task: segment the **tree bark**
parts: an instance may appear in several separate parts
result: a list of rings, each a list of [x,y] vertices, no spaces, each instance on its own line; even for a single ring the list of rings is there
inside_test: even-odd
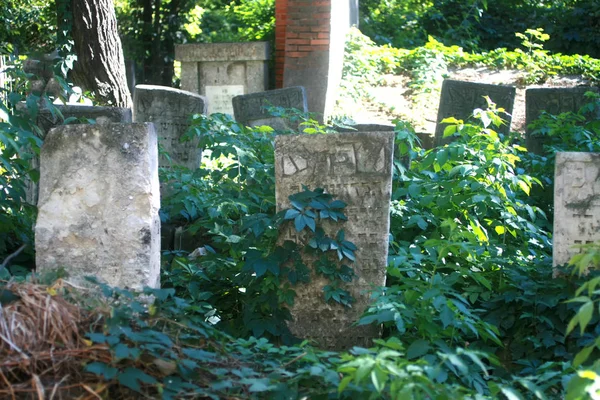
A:
[[[126,74],[121,41],[118,35],[116,18],[113,0],[72,0],[73,22],[72,36],[74,40],[77,57],[73,73],[73,81],[85,89],[93,92],[103,101],[111,105],[121,107],[132,107],[131,95],[127,85]]]

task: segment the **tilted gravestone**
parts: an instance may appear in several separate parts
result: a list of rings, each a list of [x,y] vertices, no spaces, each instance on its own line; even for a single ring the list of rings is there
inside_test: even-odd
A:
[[[133,118],[134,122],[153,122],[158,136],[159,143],[170,157],[173,164],[182,165],[191,169],[199,168],[201,161],[201,151],[198,147],[198,139],[184,142],[179,141],[190,125],[190,117],[194,114],[206,114],[206,102],[205,98],[197,94],[168,87],[148,85],[137,85],[134,94],[134,101]],[[162,156],[159,160],[159,166],[164,167],[170,166],[169,160]]]
[[[106,124],[102,125],[68,125],[55,128],[49,132],[42,147],[40,156],[41,168],[38,214],[35,230],[36,263],[38,270],[62,267],[76,280],[81,280],[83,276],[94,275],[113,286],[126,287],[138,290],[145,286],[160,287],[160,223],[159,216],[160,200],[158,176],[158,154],[156,133],[152,124]]]
[[[494,129],[502,133],[508,133],[510,130],[514,101],[516,93],[516,88],[514,87],[460,81],[445,79],[442,85],[441,95],[438,112],[435,139],[436,146],[440,146],[450,142],[452,138],[443,138],[444,129],[449,125],[441,123],[442,120],[449,117],[454,117],[461,120],[467,120],[472,114],[474,109],[487,109],[487,102],[484,96],[487,96],[496,104],[497,108],[503,108],[508,115],[504,114],[499,115],[507,122],[500,127],[494,127]]]
[[[268,42],[249,42],[245,43],[206,43],[177,45],[175,49],[175,59],[181,62],[181,89],[203,95],[207,98],[209,114],[216,113],[224,113],[233,115],[233,109],[231,101],[234,96],[250,93],[261,92],[267,90],[268,74],[267,62],[270,57],[269,46]]]
[[[374,286],[384,286],[386,278],[393,150],[394,138],[393,132],[371,132],[316,135],[277,135],[275,142],[276,166],[276,201],[278,210],[290,208],[288,196],[302,191],[305,184],[309,189],[323,188],[335,198],[348,203],[344,212],[349,220],[338,226],[325,226],[326,233],[333,236],[340,227],[344,229],[346,238],[357,246],[356,261],[351,265],[358,277],[345,286],[356,300],[351,309],[335,303],[325,303],[323,288],[329,281],[311,271],[311,282],[295,286],[296,296],[291,312],[293,319],[289,324],[290,331],[297,337],[315,339],[323,348],[336,349],[347,349],[353,346],[370,346],[372,339],[379,336],[380,330],[375,326],[352,327],[369,304],[369,290]],[[279,242],[287,240],[299,241],[292,223],[280,233]]]
[[[554,191],[554,224],[553,247],[553,267],[568,263],[571,257],[581,251],[573,246],[591,243],[600,240],[600,153],[568,152],[558,152],[556,156]]]
[[[295,108],[305,113],[308,112],[305,88],[297,86],[293,87],[237,96],[232,99],[235,120],[240,123],[251,127],[256,126],[265,125],[270,126],[275,129],[294,129],[297,128],[283,118],[277,117],[273,117],[268,111],[268,107],[272,107]]]
[[[47,107],[41,108],[37,114],[36,125],[40,128],[42,140],[51,129],[60,125],[69,120],[71,124],[78,124],[92,120],[99,122],[128,123],[132,121],[132,116],[131,109],[127,108],[95,106],[77,105],[67,104],[69,105],[54,105],[52,111]],[[38,183],[28,180],[27,186],[26,199],[29,204],[36,205],[38,200]],[[31,163],[32,168],[39,170],[39,160],[37,156],[33,156]]]
[[[542,154],[544,145],[547,141],[546,138],[533,135],[529,125],[539,118],[543,111],[555,115],[566,112],[577,112],[586,102],[586,98],[584,94],[589,91],[597,92],[598,88],[588,87],[573,87],[571,88],[530,88],[526,90],[526,123],[527,127],[526,136],[526,145],[528,150],[536,154]]]

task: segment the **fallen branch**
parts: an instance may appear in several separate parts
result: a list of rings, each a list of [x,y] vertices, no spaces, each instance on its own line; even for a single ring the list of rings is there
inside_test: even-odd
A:
[[[25,244],[23,244],[14,252],[5,258],[4,262],[0,265],[0,271],[4,268],[6,268],[11,260],[16,257],[25,249],[27,245]]]

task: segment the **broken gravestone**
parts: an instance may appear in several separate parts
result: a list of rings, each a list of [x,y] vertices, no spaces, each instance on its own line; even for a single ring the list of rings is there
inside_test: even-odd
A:
[[[190,119],[193,114],[206,114],[206,102],[205,98],[197,94],[169,87],[149,85],[137,85],[134,94],[134,101],[133,118],[134,122],[153,122],[158,137],[159,143],[169,156],[173,164],[185,166],[190,169],[196,169],[200,166],[202,153],[198,146],[198,138],[182,143],[180,139],[190,125]],[[166,157],[159,157],[159,167],[169,167],[170,163]]]
[[[245,43],[202,43],[175,45],[175,59],[181,62],[181,89],[200,94],[207,98],[209,114],[216,113],[223,113],[233,115],[232,100],[234,96],[250,93],[261,92],[267,90],[268,74],[267,62],[270,57],[269,42],[249,42]]]
[[[568,152],[558,152],[556,156],[554,191],[554,225],[553,248],[553,267],[568,263],[571,257],[582,251],[574,246],[592,243],[600,239],[600,153]]]
[[[351,265],[358,277],[344,286],[356,300],[351,309],[336,303],[325,303],[323,288],[329,282],[311,269],[311,283],[295,285],[296,296],[294,305],[291,309],[292,320],[289,324],[290,331],[297,337],[316,340],[322,347],[332,349],[347,349],[353,346],[370,346],[372,339],[379,336],[381,330],[376,326],[352,327],[369,304],[369,289],[385,285],[387,261],[393,149],[394,132],[371,132],[316,135],[277,135],[275,142],[276,166],[276,201],[278,210],[290,208],[289,195],[303,191],[303,184],[312,190],[320,188],[348,204],[344,211],[348,219],[342,226],[325,226],[326,233],[333,236],[339,228],[344,228],[346,240],[353,242],[358,248],[355,262]],[[290,240],[298,242],[299,238],[292,223],[280,232],[280,242]],[[311,263],[309,257],[304,262]]]
[[[545,137],[533,135],[529,125],[539,118],[543,111],[555,115],[567,112],[578,112],[581,107],[586,104],[587,100],[584,94],[589,91],[597,92],[598,88],[588,87],[573,87],[569,88],[530,88],[526,90],[526,123],[527,127],[526,140],[526,145],[528,150],[536,154],[542,154],[544,145],[547,141]]]
[[[67,125],[55,128],[48,133],[40,154],[41,173],[37,223],[35,229],[36,263],[38,270],[53,269],[63,266],[73,279],[80,280],[85,276],[95,276],[111,285],[139,290],[145,286],[160,287],[160,222],[158,212],[160,205],[158,175],[158,161],[157,138],[152,124],[107,124],[103,125]]]
[[[504,114],[499,115],[504,119],[506,119],[505,124],[498,128],[494,127],[498,132],[507,134],[510,130],[514,101],[516,93],[515,87],[467,82],[447,79],[443,81],[436,126],[435,139],[436,146],[441,146],[452,141],[451,137],[443,138],[443,134],[447,124],[441,123],[445,118],[454,117],[457,119],[466,121],[472,114],[474,109],[487,109],[487,102],[484,96],[487,96],[496,104],[497,108],[503,108],[508,115]]]
[[[293,87],[237,96],[232,99],[235,120],[240,123],[251,127],[265,125],[269,126],[276,130],[295,129],[297,124],[291,123],[284,118],[272,116],[268,111],[268,107],[274,107],[293,108],[299,110],[304,113],[308,112],[305,89],[298,86]]]

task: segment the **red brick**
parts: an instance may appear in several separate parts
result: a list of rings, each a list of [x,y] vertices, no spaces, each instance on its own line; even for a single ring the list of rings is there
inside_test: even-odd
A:
[[[311,44],[311,40],[307,39],[289,39],[288,38],[287,43],[290,44],[307,45]]]
[[[326,32],[325,33],[323,32],[319,32],[317,37],[320,39],[328,39],[330,38],[330,34]]]
[[[287,55],[285,56],[295,58],[301,58],[305,57],[309,55],[309,53],[305,52],[289,52],[285,54]]]
[[[310,43],[312,45],[329,45],[329,39],[320,39],[315,40],[311,40]]]

